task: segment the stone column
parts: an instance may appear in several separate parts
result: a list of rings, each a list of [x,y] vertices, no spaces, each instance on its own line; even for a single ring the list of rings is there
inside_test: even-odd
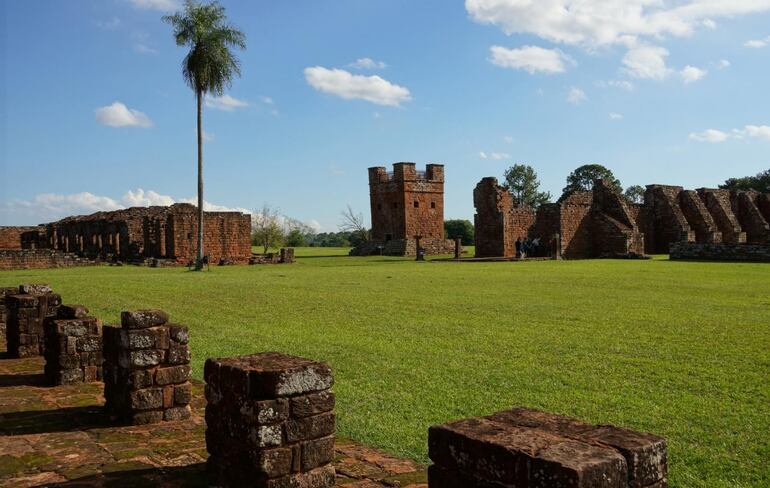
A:
[[[44,334],[43,323],[48,318],[55,317],[61,302],[61,296],[52,292],[51,288],[47,285],[20,285],[18,295],[11,295],[6,297],[9,312],[6,332],[8,353],[12,357],[18,358],[44,355]]]
[[[9,317],[9,310],[8,297],[12,295],[18,294],[18,288],[12,287],[5,288],[0,288],[0,336],[2,337],[2,341],[6,339],[6,328]]]
[[[104,347],[104,384],[105,408],[110,415],[119,421],[134,424],[143,424],[186,419],[190,417],[191,411],[189,405],[191,399],[189,338],[187,327],[168,323],[168,314],[157,309],[121,312],[121,328],[107,326],[103,327]]]
[[[335,416],[333,410],[335,398],[330,389],[333,383],[332,370],[325,364],[302,358],[275,353],[262,353],[248,356],[207,360],[204,372],[206,384],[206,444],[210,456],[207,463],[212,483],[217,486],[251,486],[261,488],[299,487],[306,488],[327,488],[335,485],[335,471],[331,465],[334,455]]]
[[[461,238],[455,238],[454,241],[455,246],[454,251],[455,260],[456,259],[460,259],[461,255],[462,248],[461,243]]]
[[[47,319],[44,325],[45,339],[45,346],[44,350],[45,362],[44,373],[49,384],[58,385],[98,381],[102,380],[103,345],[102,336],[102,323],[98,318],[88,316],[88,309],[81,305],[62,305],[58,310],[57,317]]]

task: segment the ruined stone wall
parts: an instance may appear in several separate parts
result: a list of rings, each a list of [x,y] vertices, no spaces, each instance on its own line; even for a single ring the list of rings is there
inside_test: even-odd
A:
[[[589,192],[576,192],[562,196],[559,202],[560,216],[561,255],[568,259],[577,259],[595,256],[593,245],[591,218],[589,218],[593,201],[593,194]]]
[[[48,249],[31,249],[27,250],[0,250],[0,270],[42,269],[97,265],[97,262],[87,258],[82,258],[72,253],[66,253],[59,251]]]
[[[746,243],[746,233],[742,231],[741,226],[734,214],[732,210],[730,192],[729,190],[722,190],[701,188],[697,190],[698,193],[722,234],[722,241],[726,243]]]
[[[759,206],[760,193],[752,191],[744,192],[731,192],[731,207],[739,223],[746,235],[746,241],[749,243],[770,243],[770,224],[763,215]]]
[[[0,249],[19,250],[23,249],[22,240],[23,235],[28,232],[37,233],[40,228],[36,226],[2,226],[0,229]]]
[[[721,242],[722,238],[722,234],[697,192],[690,190],[683,190],[680,194],[681,209],[686,219],[695,233],[696,242]]]
[[[706,243],[678,242],[671,245],[670,259],[675,260],[694,260],[717,261],[770,262],[770,244],[721,243]]]
[[[654,236],[654,240],[646,252],[667,254],[670,242],[689,241],[695,241],[695,233],[691,228],[679,205],[679,194],[683,191],[682,187],[659,185],[648,185],[644,197],[645,205],[649,210],[651,218],[649,224],[652,228],[646,227],[641,229],[645,234],[649,233]]]
[[[643,236],[638,227],[632,211],[624,197],[607,185],[604,180],[596,180],[592,192],[593,197],[592,210],[594,248],[593,252],[599,256],[626,254],[631,253],[644,254],[644,243]]]
[[[171,206],[136,207],[112,212],[99,212],[85,216],[69,217],[45,226],[45,238],[50,248],[92,259],[113,260],[136,262],[149,258],[169,259],[181,264],[187,264],[195,258],[197,243],[197,208],[189,204],[176,204]],[[210,263],[217,263],[223,259],[229,263],[246,264],[251,256],[251,216],[237,212],[204,212],[204,252],[210,259]]]

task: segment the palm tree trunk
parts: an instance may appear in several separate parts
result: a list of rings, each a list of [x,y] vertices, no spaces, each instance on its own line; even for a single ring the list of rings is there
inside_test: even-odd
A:
[[[203,242],[204,231],[203,227],[204,223],[204,212],[203,208],[204,200],[203,193],[204,189],[203,178],[203,164],[202,109],[202,90],[197,90],[197,137],[198,159],[198,226],[197,243],[196,270],[202,270],[204,253]]]

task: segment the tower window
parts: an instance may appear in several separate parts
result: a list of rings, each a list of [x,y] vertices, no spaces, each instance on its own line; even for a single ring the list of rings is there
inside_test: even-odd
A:
[[[435,202],[431,202],[431,208],[434,209],[436,208],[436,206]]]
[[[419,201],[414,201],[414,208],[419,208]]]
[[[393,208],[396,209],[398,208],[398,203],[396,202],[393,203]]]
[[[379,202],[377,205],[377,209],[380,210],[382,209],[382,206]]]

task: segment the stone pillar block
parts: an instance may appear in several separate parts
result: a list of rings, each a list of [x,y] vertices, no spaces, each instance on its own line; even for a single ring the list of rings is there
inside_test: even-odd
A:
[[[189,336],[187,327],[168,323],[168,314],[159,310],[139,310],[121,313],[121,328],[105,326],[103,330],[104,352],[105,407],[108,413],[118,421],[133,424],[143,424],[188,419],[192,413],[189,404],[191,395]]]
[[[88,309],[81,305],[62,305],[58,311],[57,317],[47,319],[44,324],[45,342],[44,352],[45,360],[44,372],[49,384],[57,385],[101,381],[103,377],[102,373],[103,354],[102,323],[98,318],[88,316]]]
[[[335,472],[331,464],[334,454],[335,416],[333,412],[335,398],[331,390],[333,379],[332,370],[325,364],[302,358],[269,352],[254,355],[207,360],[204,372],[206,384],[206,441],[209,454],[208,469],[215,486],[251,486],[261,488],[301,487],[306,488],[325,488],[335,486]]]
[[[666,440],[655,435],[637,432],[608,425],[592,425],[564,416],[522,408],[517,408],[484,417],[464,419],[429,428],[429,457],[434,463],[429,469],[429,487],[434,488],[469,488],[497,486],[567,486],[579,488],[637,488],[646,487],[663,488],[667,486],[667,457]]]
[[[6,338],[6,329],[9,316],[9,303],[8,296],[18,294],[18,288],[10,287],[0,288],[0,336],[4,341]]]
[[[16,295],[6,295],[6,305],[8,309],[8,318],[6,334],[8,352],[11,357],[19,358],[44,355],[44,331],[43,324],[46,319],[56,317],[61,301],[61,296],[52,292],[48,285],[21,285]]]

